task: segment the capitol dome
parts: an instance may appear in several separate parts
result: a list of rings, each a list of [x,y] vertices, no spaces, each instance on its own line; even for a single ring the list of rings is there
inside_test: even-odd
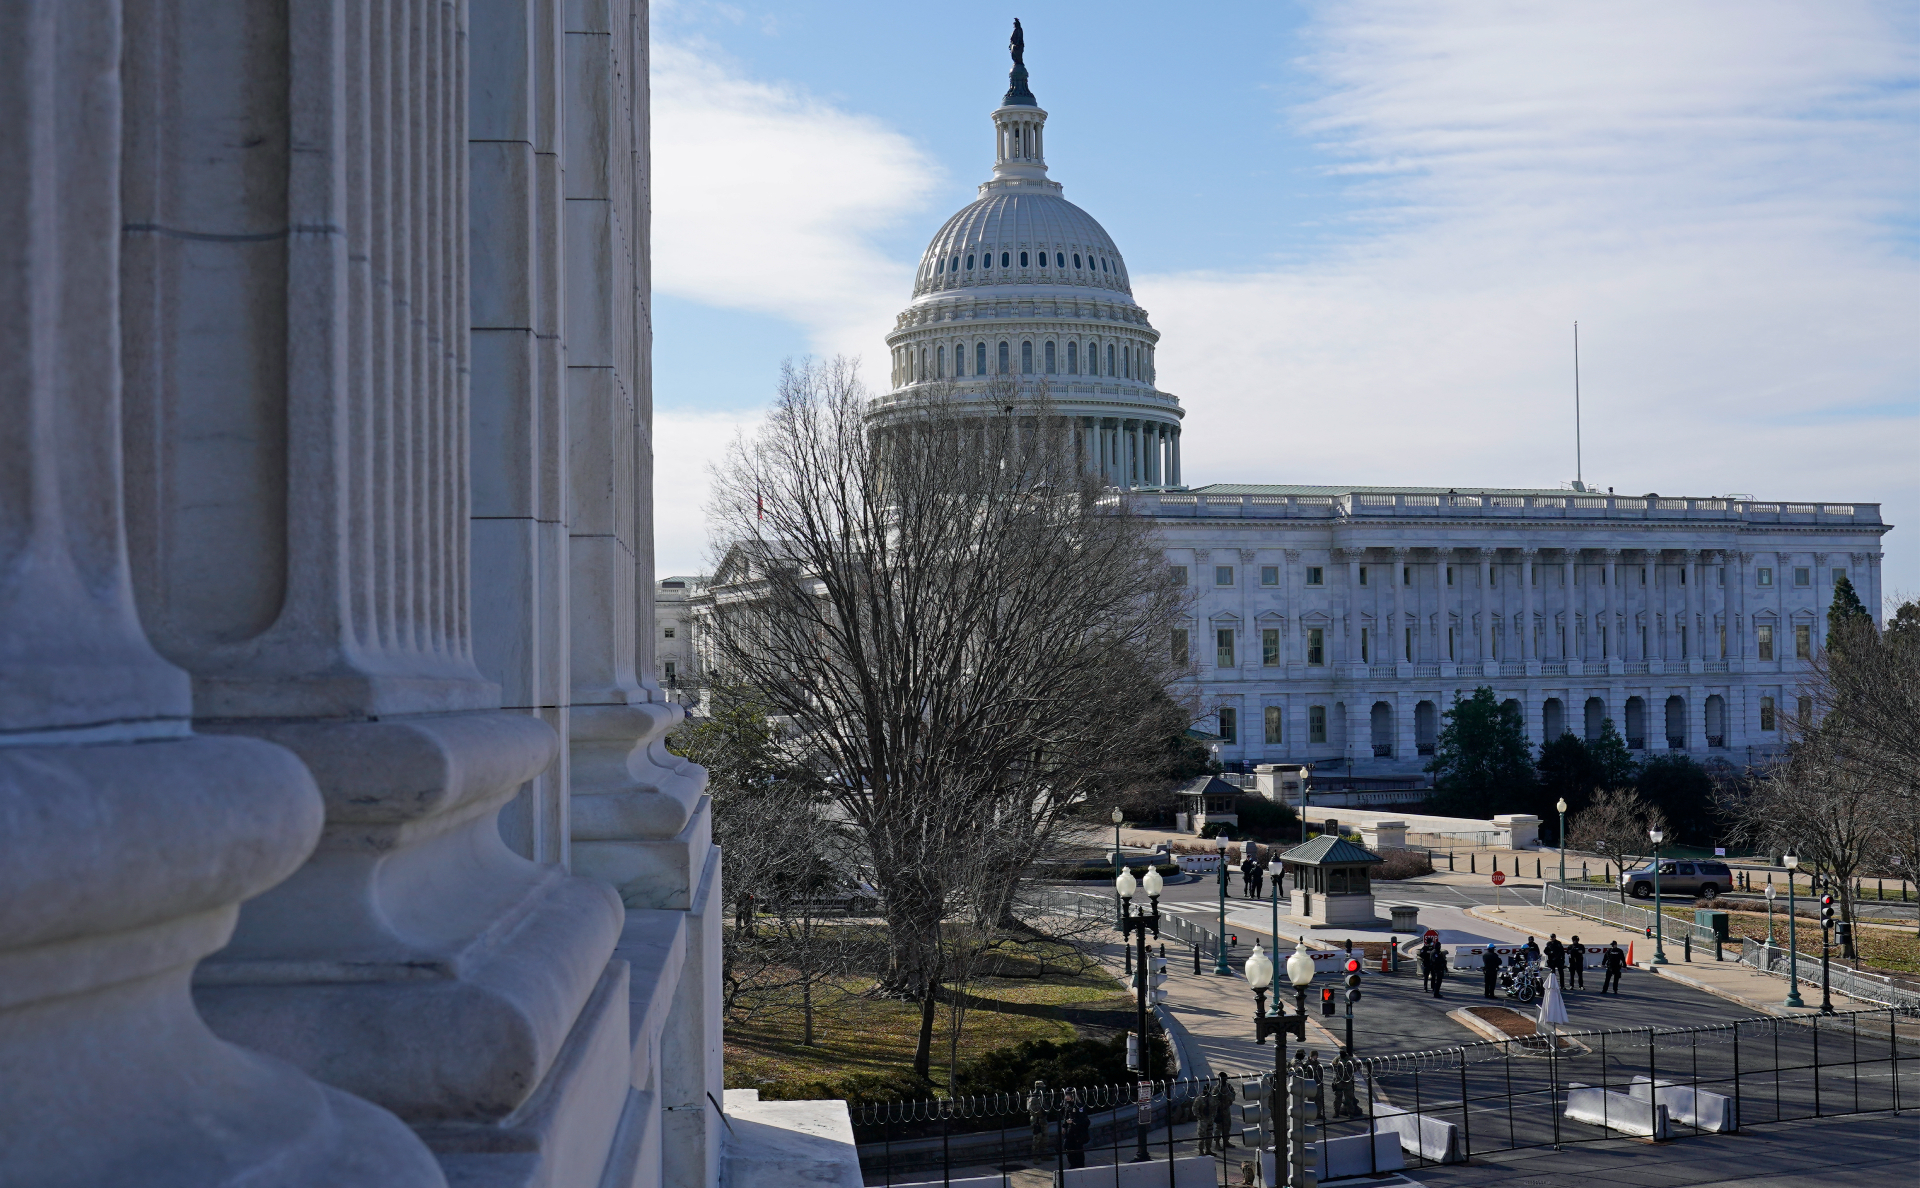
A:
[[[951,216],[932,238],[917,270],[912,298],[890,334],[891,391],[873,402],[877,419],[936,389],[998,409],[1009,385],[1044,396],[1055,411],[1078,422],[1077,447],[1087,468],[1120,487],[1179,487],[1180,402],[1154,385],[1157,332],[1133,298],[1123,257],[1111,237],[1091,215],[1063,197],[1061,184],[1048,178],[1044,156],[1046,115],[1028,89],[1017,22],[1011,85],[1001,106],[992,112],[997,152],[991,178],[980,185],[978,198]]]

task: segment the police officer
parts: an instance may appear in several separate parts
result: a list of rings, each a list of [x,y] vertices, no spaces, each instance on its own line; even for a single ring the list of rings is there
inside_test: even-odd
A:
[[[1563,987],[1565,982],[1564,967],[1566,948],[1558,939],[1556,934],[1550,933],[1550,938],[1544,949],[1545,962],[1549,971],[1559,975]]]
[[[1625,962],[1625,955],[1615,940],[1610,942],[1602,957],[1604,975],[1602,993],[1606,993],[1610,990],[1617,996],[1619,992],[1619,985]]]
[[[1446,976],[1448,959],[1445,951],[1435,940],[1431,946],[1431,985],[1433,998],[1442,998],[1442,984]]]
[[[1584,968],[1586,955],[1584,946],[1576,934],[1570,938],[1567,955],[1569,985],[1584,989]]]
[[[1090,1138],[1090,1121],[1086,1107],[1079,1100],[1075,1090],[1068,1090],[1061,1114],[1061,1137],[1068,1168],[1083,1168],[1086,1164],[1085,1150]]]
[[[1482,962],[1484,989],[1484,996],[1489,999],[1494,999],[1497,980],[1501,967],[1500,958],[1491,945],[1484,950]]]

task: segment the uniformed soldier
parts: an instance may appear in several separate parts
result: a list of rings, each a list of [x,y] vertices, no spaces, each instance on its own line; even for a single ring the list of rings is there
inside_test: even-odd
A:
[[[1049,1157],[1048,1130],[1048,1096],[1045,1080],[1036,1080],[1026,1102],[1030,1123],[1030,1147],[1032,1158],[1037,1161],[1044,1161]]]
[[[1213,1155],[1216,1124],[1213,1106],[1214,1082],[1204,1080],[1199,1087],[1194,1103],[1197,1126],[1198,1153],[1203,1156]]]
[[[1350,1051],[1343,1047],[1332,1068],[1334,1095],[1333,1118],[1360,1117],[1361,1113],[1356,1096],[1356,1074],[1355,1065]]]

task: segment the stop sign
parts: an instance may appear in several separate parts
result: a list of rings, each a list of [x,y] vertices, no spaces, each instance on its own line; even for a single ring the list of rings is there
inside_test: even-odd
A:
[[[1503,872],[1496,870],[1491,876],[1493,884],[1497,886],[1502,885],[1507,878]]]
[[[1438,935],[1437,930],[1429,929],[1424,934],[1425,938],[1437,939]]]

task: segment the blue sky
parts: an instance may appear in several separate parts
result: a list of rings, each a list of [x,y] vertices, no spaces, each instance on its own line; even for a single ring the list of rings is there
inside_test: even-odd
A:
[[[1588,478],[1634,491],[1882,502],[1896,524],[1920,516],[1920,292],[1913,230],[1920,219],[1920,13],[1898,3],[1622,2],[1603,7],[1514,2],[1166,5],[1051,3],[999,10],[850,2],[668,3],[654,6],[656,377],[661,571],[699,568],[704,465],[763,405],[783,357],[841,352],[877,361],[924,242],[986,175],[1011,16],[1024,20],[1032,87],[1047,112],[1051,173],[1117,240],[1162,339],[1159,375],[1189,410],[1184,453],[1188,480],[1553,485],[1572,476],[1568,336],[1581,319]],[[1888,584],[1920,594],[1920,561],[1905,529],[1886,538]]]

